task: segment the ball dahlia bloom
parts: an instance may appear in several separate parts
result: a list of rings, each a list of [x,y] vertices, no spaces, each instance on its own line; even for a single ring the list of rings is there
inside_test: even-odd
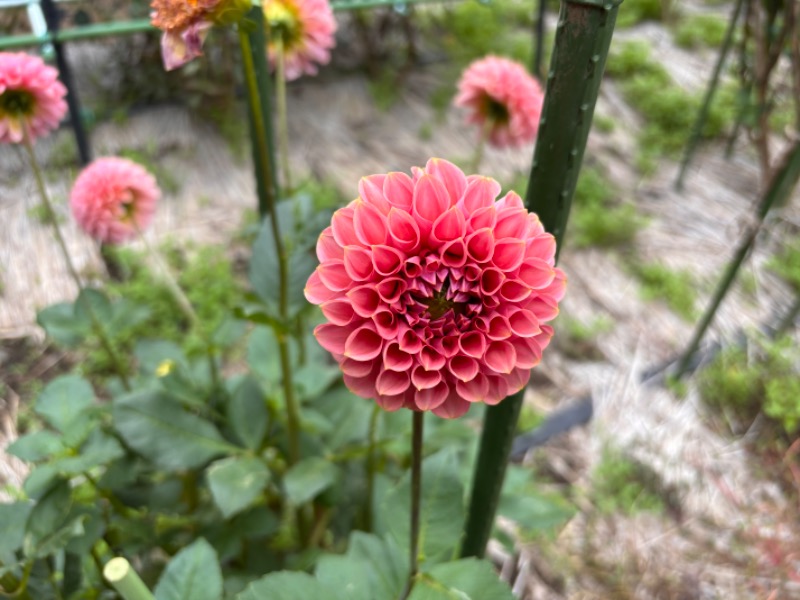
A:
[[[167,71],[177,68],[202,55],[202,48],[209,31],[214,24],[230,24],[238,21],[251,6],[251,0],[151,0],[151,24],[164,31],[161,43],[163,64]]]
[[[526,385],[554,331],[546,323],[556,317],[565,288],[565,275],[554,266],[555,240],[543,228],[537,216],[527,211],[514,191],[497,200],[501,186],[491,178],[475,175],[467,177],[453,163],[433,158],[424,169],[414,167],[411,176],[397,172],[366,177],[359,183],[359,197],[334,214],[331,225],[321,233],[316,249],[320,264],[307,282],[305,298],[320,306],[328,322],[315,328],[316,339],[340,364],[347,387],[360,397],[373,398],[387,411],[404,407],[452,418],[463,415],[472,403],[495,404]]]
[[[474,62],[465,70],[458,84],[458,93],[454,101],[455,105],[469,110],[468,121],[488,129],[488,142],[497,147],[519,146],[533,141],[536,136],[543,105],[544,94],[540,85],[527,71],[523,65],[511,60],[495,56],[488,56]]]
[[[161,194],[154,177],[140,165],[127,159],[114,157],[96,159],[80,173],[73,186],[70,196],[70,205],[73,215],[81,228],[93,238],[104,243],[118,244],[133,238],[151,222],[159,198]]]
[[[31,141],[48,133],[57,128],[67,109],[65,99],[66,89],[58,79],[58,73],[56,69],[46,65],[40,57],[22,53],[0,52],[0,143],[21,143],[26,129]]]
[[[264,11],[269,38],[268,53],[274,69],[277,60],[278,42],[279,38],[283,45],[285,65],[285,78],[290,81],[298,78],[304,74],[314,75],[318,72],[317,64],[326,65],[330,60],[330,50],[334,47],[337,24],[328,0],[264,0]]]

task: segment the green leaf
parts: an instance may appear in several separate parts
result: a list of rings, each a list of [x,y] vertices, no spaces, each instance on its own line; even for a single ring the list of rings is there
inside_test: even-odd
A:
[[[226,519],[249,507],[259,496],[271,477],[271,473],[262,461],[253,457],[231,457],[217,461],[210,466],[207,472],[208,481],[212,496],[215,503]]]
[[[68,375],[56,378],[47,385],[37,399],[34,408],[36,412],[55,428],[63,432],[94,402],[94,392],[90,384],[84,379],[76,375]]]
[[[313,404],[314,408],[325,417],[330,426],[330,435],[325,436],[326,446],[332,450],[337,450],[348,444],[366,440],[368,434],[369,424],[373,411],[377,407],[375,403],[356,396],[344,387],[340,386],[319,397]]]
[[[71,509],[72,503],[71,487],[68,482],[62,480],[59,484],[52,488],[38,501],[30,512],[26,527],[26,554],[31,554],[33,549],[39,547],[51,536],[62,528]]]
[[[237,449],[225,441],[213,424],[198,416],[188,412],[170,400],[165,392],[158,390],[149,390],[142,392],[137,392],[115,400],[112,411],[115,427],[127,444],[143,456],[165,470],[179,470],[199,467],[220,454],[235,453]]]
[[[81,536],[85,533],[83,525],[88,516],[83,515],[70,520],[63,526],[39,539],[37,544],[31,552],[25,552],[30,556],[38,558],[42,558],[64,550],[71,540]]]
[[[147,320],[151,315],[151,310],[146,306],[141,305],[124,298],[121,298],[113,303],[111,309],[111,319],[105,325],[110,335],[114,337],[125,331],[129,331]]]
[[[247,361],[252,371],[266,387],[267,390],[278,385],[281,379],[281,374],[278,345],[272,330],[267,327],[255,327],[249,338],[247,350]]]
[[[472,558],[437,565],[427,572],[419,576],[408,600],[514,600],[514,596],[508,586],[501,581],[490,563],[476,559]]]
[[[453,555],[459,543],[464,516],[464,493],[462,483],[458,475],[458,463],[454,450],[446,449],[422,461],[422,492],[420,522],[420,550],[423,560],[434,562],[445,560]],[[410,531],[409,501],[410,495],[409,473],[405,475],[400,484],[390,491],[381,506],[380,520],[403,549],[408,547]]]
[[[134,352],[134,354],[139,364],[139,371],[149,376],[154,376],[159,366],[166,361],[173,361],[184,369],[188,369],[188,362],[183,352],[179,346],[173,342],[162,340],[142,340],[137,343]]]
[[[575,514],[575,509],[560,496],[553,494],[543,494],[531,479],[531,470],[510,465],[508,469],[502,492],[498,509],[499,514],[515,522],[525,533],[539,532],[553,529],[561,525]]]
[[[113,309],[111,303],[108,298],[102,291],[90,288],[83,288],[79,294],[75,302],[75,316],[91,324],[93,315],[100,324],[109,323],[113,317]],[[90,308],[93,314],[90,314]]]
[[[12,504],[6,504],[0,503],[0,564],[8,564],[14,561],[13,553],[22,547],[26,529],[26,523],[34,506],[32,502],[25,501]]]
[[[204,538],[200,538],[182,550],[172,558],[157,584],[154,593],[156,600],[220,600],[222,596],[223,583],[221,571],[216,553],[209,543]]]
[[[341,370],[336,366],[329,366],[323,363],[311,362],[303,367],[295,370],[293,380],[299,396],[301,400],[314,399],[318,397],[336,381],[341,377]]]
[[[404,586],[408,571],[408,561],[405,553],[401,554],[399,548],[390,540],[384,540],[375,535],[356,531],[351,534],[347,555],[350,559],[362,561],[367,564],[372,594],[371,598],[397,598]]]
[[[85,473],[98,466],[106,465],[126,454],[120,443],[116,438],[100,430],[95,429],[89,436],[88,440],[81,449],[78,455],[61,458],[52,463],[61,475],[72,476]]]
[[[8,453],[23,460],[31,462],[41,461],[61,452],[65,449],[58,435],[50,431],[44,430],[32,433],[19,438],[6,449]]]
[[[321,600],[330,598],[330,590],[325,586],[308,574],[300,572],[289,572],[285,571],[270,574],[249,585],[245,590],[236,596],[235,600]]]
[[[255,450],[259,448],[266,432],[268,417],[269,416],[264,395],[259,383],[252,377],[245,377],[237,387],[227,405],[227,415],[231,426],[238,439],[250,450]]]
[[[66,546],[67,551],[82,556],[88,555],[91,551],[95,543],[102,537],[106,530],[104,518],[103,514],[99,506],[94,505],[88,506],[80,505],[76,505],[70,513],[68,520],[80,519],[82,522],[83,533],[70,539]]]
[[[298,505],[308,501],[334,484],[339,474],[339,469],[332,463],[321,458],[313,457],[300,461],[288,470],[284,478],[284,483],[287,499],[290,503]]]
[[[328,597],[334,594],[343,600],[370,600],[381,597],[375,595],[371,580],[373,575],[370,571],[370,565],[366,560],[340,555],[325,555],[318,560],[315,571],[316,578],[330,591]]]
[[[82,343],[91,330],[91,324],[84,319],[76,317],[73,303],[58,303],[45,308],[37,314],[37,322],[42,326],[46,333],[56,344],[70,348],[74,348]]]

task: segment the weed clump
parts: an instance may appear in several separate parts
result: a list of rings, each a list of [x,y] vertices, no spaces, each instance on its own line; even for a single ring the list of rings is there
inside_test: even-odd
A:
[[[665,503],[658,491],[658,475],[644,465],[629,458],[619,451],[606,447],[603,452],[601,461],[596,467],[592,477],[594,502],[601,513],[608,514],[619,512],[628,515],[644,512],[662,513],[665,508]]]
[[[661,264],[655,263],[633,265],[633,272],[640,280],[642,297],[647,300],[662,300],[677,314],[689,322],[696,317],[695,302],[695,283],[690,272],[682,270],[672,270]]]
[[[727,26],[727,22],[718,16],[701,14],[686,18],[678,25],[674,32],[674,39],[678,46],[689,49],[696,49],[704,46],[714,48],[720,46],[724,39]]]

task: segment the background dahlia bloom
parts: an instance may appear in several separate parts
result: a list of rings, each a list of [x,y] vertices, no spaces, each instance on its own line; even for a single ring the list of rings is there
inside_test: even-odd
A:
[[[523,65],[508,59],[494,56],[488,56],[474,62],[465,70],[458,84],[458,93],[454,101],[456,106],[467,108],[469,112],[468,121],[488,128],[488,141],[496,147],[519,146],[533,141],[536,136],[542,109],[544,96],[541,86],[527,71]]]
[[[67,109],[65,99],[66,89],[58,79],[58,70],[46,65],[40,57],[22,53],[14,53],[0,52],[0,143],[19,143],[23,141],[24,129],[27,129],[31,141],[57,128]]]
[[[166,70],[173,70],[202,55],[202,48],[209,31],[214,24],[228,24],[238,21],[251,6],[250,0],[151,0],[151,23],[163,31],[161,44],[163,64]]]
[[[101,242],[115,244],[121,243],[132,238],[149,225],[155,212],[156,204],[161,194],[154,177],[141,166],[127,159],[112,157],[97,159],[82,171],[75,182],[70,195],[70,204],[73,215],[80,226],[92,237]]]
[[[412,177],[398,172],[362,178],[358,198],[334,214],[331,225],[319,237],[316,253],[321,263],[306,283],[305,296],[311,302],[320,306],[328,322],[315,328],[316,339],[340,363],[347,387],[359,396],[375,399],[385,409],[429,410],[444,418],[462,416],[473,402],[496,404],[525,385],[554,331],[545,323],[556,317],[565,288],[565,275],[554,266],[555,240],[543,228],[537,216],[527,211],[514,191],[496,201],[501,186],[491,178],[474,175],[467,177],[455,165],[440,159],[431,159],[424,169],[414,167]]]
[[[285,56],[285,78],[290,81],[298,78],[304,74],[314,75],[318,72],[317,64],[326,65],[330,60],[330,50],[335,46],[335,34],[337,26],[329,0],[264,0],[264,10],[266,22],[269,32],[269,44],[268,51],[271,64],[275,67],[277,59],[276,39],[281,35]]]

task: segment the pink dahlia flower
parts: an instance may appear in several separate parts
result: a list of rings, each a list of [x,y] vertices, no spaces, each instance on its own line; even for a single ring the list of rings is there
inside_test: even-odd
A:
[[[277,39],[282,39],[285,55],[285,78],[290,81],[298,78],[304,74],[316,75],[318,64],[327,64],[330,60],[330,50],[335,46],[335,34],[337,26],[329,0],[264,0],[264,11],[269,34],[269,45],[268,50],[271,63],[275,66],[277,59]]]
[[[331,225],[319,237],[316,253],[321,263],[306,283],[305,296],[311,302],[320,306],[328,322],[315,328],[316,339],[340,363],[347,387],[359,396],[375,399],[384,409],[429,410],[446,419],[462,416],[475,401],[492,405],[524,387],[554,331],[545,323],[555,318],[565,287],[565,275],[554,266],[555,240],[543,228],[537,216],[527,211],[514,191],[497,200],[501,186],[491,178],[475,175],[467,177],[455,165],[440,159],[431,159],[424,169],[412,168],[413,177],[396,172],[361,179],[358,198],[334,214]]]
[[[214,24],[226,24],[238,21],[251,6],[250,0],[151,0],[151,23],[163,31],[161,44],[164,67],[167,71],[175,69],[202,55],[202,48],[209,31]]]
[[[488,141],[496,147],[519,146],[533,141],[537,134],[544,96],[540,85],[527,71],[523,65],[508,59],[494,56],[488,56],[472,63],[463,74],[458,85],[458,93],[454,101],[456,106],[464,107],[469,110],[468,122],[477,124],[488,129]]]
[[[79,225],[92,237],[104,243],[119,244],[132,238],[149,225],[155,211],[156,205],[161,193],[153,176],[139,164],[123,158],[109,157],[95,160],[81,172],[74,184],[70,197],[70,205],[74,216]]]
[[[41,58],[24,53],[12,53],[0,52],[0,143],[21,143],[26,129],[31,141],[57,128],[67,109],[65,99],[66,89],[58,79],[58,70],[46,65]]]

